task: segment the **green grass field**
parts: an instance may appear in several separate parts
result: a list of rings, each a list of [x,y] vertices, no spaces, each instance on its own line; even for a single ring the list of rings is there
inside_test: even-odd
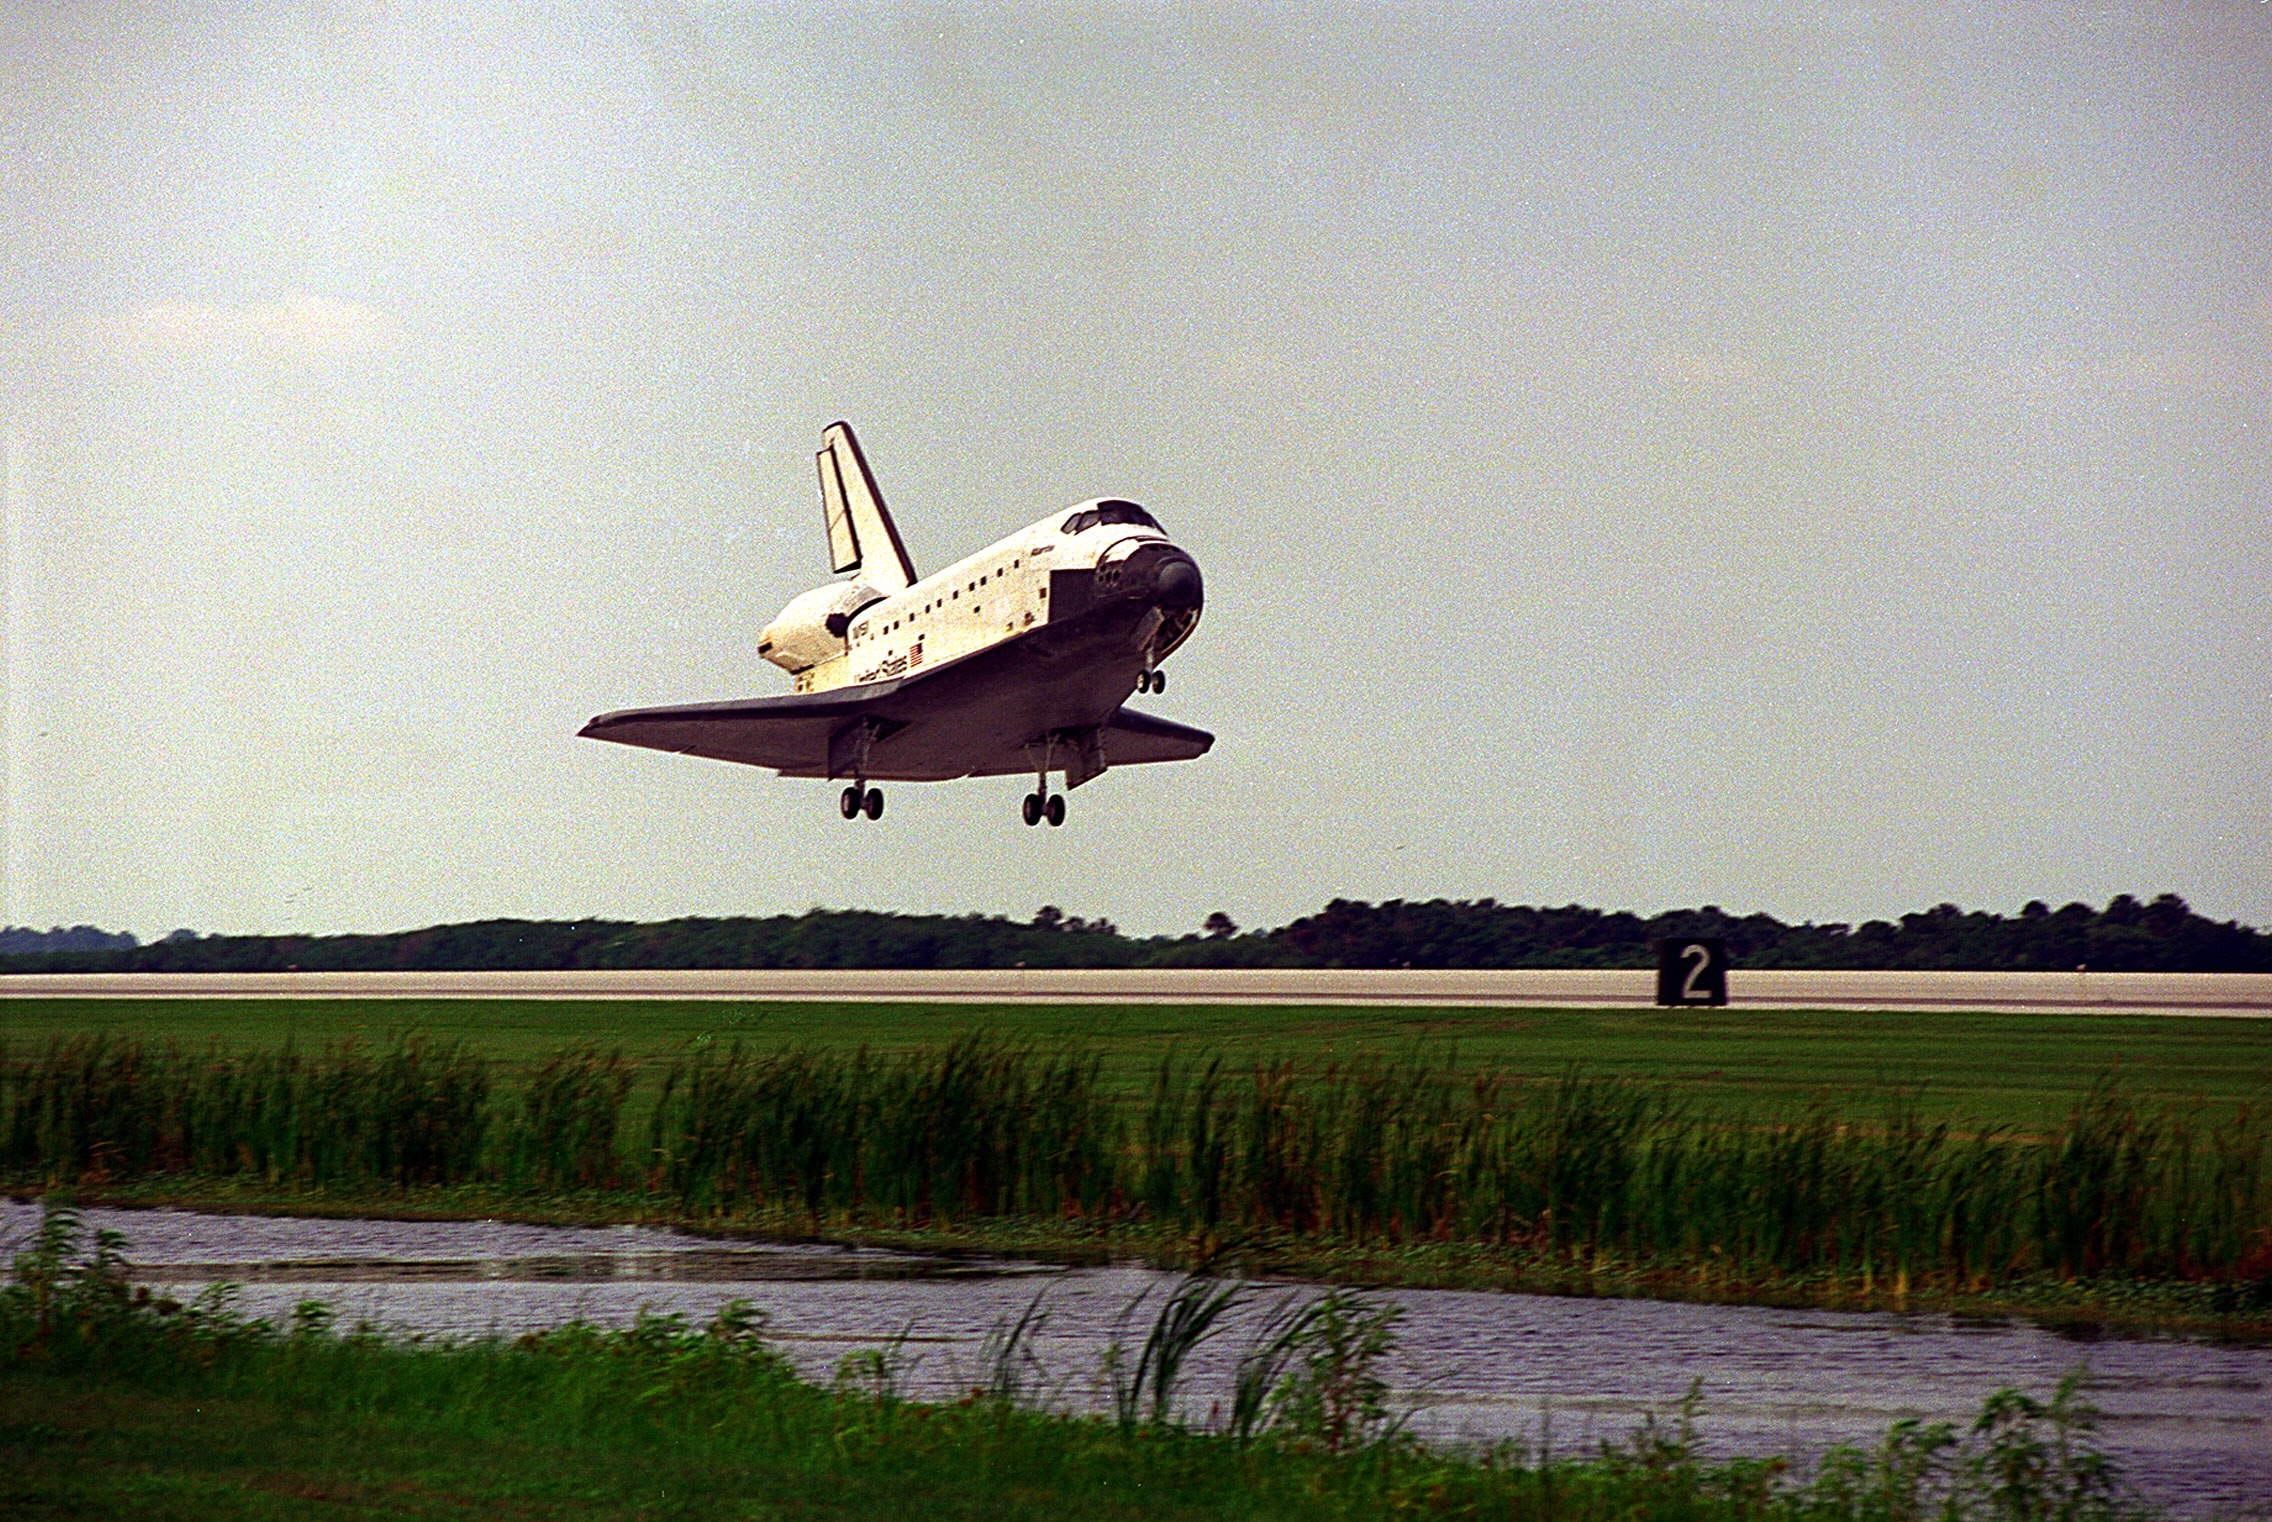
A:
[[[2059,1311],[2164,1324],[2262,1323],[2270,1021],[1955,1013],[1699,1012],[1078,1005],[941,1006],[670,1001],[23,1001],[0,1004],[0,1138],[16,1185],[90,1187],[97,1198],[216,1207],[683,1220],[719,1227],[1038,1252],[1122,1252],[1181,1266],[1233,1251],[1255,1268],[1366,1282],[1438,1283],[1822,1303],[2033,1304],[2055,1289]],[[1488,1082],[1444,1081],[1466,1067],[1491,1071]]]
[[[1570,1068],[1673,1085],[1706,1109],[1740,1117],[1821,1100],[1835,1109],[1875,1117],[1890,1090],[1914,1091],[1927,1118],[2032,1127],[2057,1121],[2094,1079],[2113,1069],[2138,1102],[2229,1109],[2272,1101],[2272,1021],[2097,1015],[1765,1011],[1547,1010],[1262,1006],[820,1004],[674,1000],[149,1000],[13,999],[0,1002],[0,1045],[21,1052],[58,1036],[101,1034],[201,1048],[320,1047],[350,1038],[374,1041],[407,1031],[461,1039],[511,1070],[588,1041],[657,1067],[698,1041],[739,1042],[756,1049],[869,1047],[883,1052],[935,1046],[972,1031],[1053,1051],[1072,1047],[1102,1058],[1107,1084],[1134,1094],[1164,1051],[1223,1057],[1232,1068],[1289,1057],[1305,1065],[1417,1056],[1547,1078]]]

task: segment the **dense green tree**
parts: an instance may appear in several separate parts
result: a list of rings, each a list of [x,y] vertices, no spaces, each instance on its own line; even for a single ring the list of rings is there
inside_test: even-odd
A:
[[[2197,916],[2175,893],[2144,903],[2122,894],[2101,912],[2076,902],[2052,912],[2038,899],[2010,918],[1945,903],[1889,921],[1788,925],[1765,914],[1735,915],[1715,905],[1643,916],[1584,907],[1505,905],[1491,899],[1364,902],[1341,899],[1273,931],[1245,934],[1219,910],[1196,936],[1125,937],[1108,918],[1083,918],[1046,905],[1025,923],[986,915],[944,916],[819,909],[792,916],[684,919],[662,922],[489,920],[375,935],[170,937],[149,947],[80,926],[98,941],[0,955],[0,971],[538,970],[584,968],[929,968],[1175,966],[1397,968],[1638,967],[1652,965],[1657,939],[1722,937],[1738,966],[1841,969],[2272,971],[2272,934]]]

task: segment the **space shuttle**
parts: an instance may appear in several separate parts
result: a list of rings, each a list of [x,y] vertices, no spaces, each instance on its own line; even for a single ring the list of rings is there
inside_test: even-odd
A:
[[[1053,772],[1069,792],[1116,766],[1192,759],[1210,750],[1212,735],[1126,706],[1131,695],[1166,691],[1165,662],[1195,630],[1204,604],[1200,567],[1143,507],[1118,497],[1093,498],[1049,515],[938,572],[919,578],[849,424],[839,421],[824,430],[817,461],[828,557],[836,579],[794,597],[760,633],[756,652],[789,674],[794,691],[783,696],[614,711],[589,720],[582,737],[774,769],[783,776],[840,779],[839,811],[848,820],[881,818],[881,783],[1014,774],[1036,779],[1021,808],[1024,824],[1060,826],[1066,817],[1065,793],[1050,791]]]

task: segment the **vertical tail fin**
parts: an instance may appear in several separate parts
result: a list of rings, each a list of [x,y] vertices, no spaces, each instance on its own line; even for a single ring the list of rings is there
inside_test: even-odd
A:
[[[832,567],[835,572],[858,572],[866,583],[887,594],[903,590],[916,580],[914,569],[848,423],[837,421],[824,430],[817,460]]]

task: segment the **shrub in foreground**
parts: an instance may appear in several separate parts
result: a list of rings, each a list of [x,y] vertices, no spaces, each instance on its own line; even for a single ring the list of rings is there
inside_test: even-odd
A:
[[[1238,1367],[1238,1411],[1220,1436],[1185,1428],[1170,1366],[1221,1328],[1220,1311],[1245,1289],[1189,1281],[1160,1308],[1115,1421],[1051,1415],[1019,1405],[1017,1382],[988,1381],[955,1406],[921,1406],[849,1380],[828,1391],[799,1383],[748,1306],[728,1305],[704,1329],[653,1315],[618,1333],[577,1325],[507,1341],[402,1344],[360,1329],[339,1333],[322,1307],[305,1304],[283,1328],[234,1315],[222,1291],[185,1307],[131,1286],[115,1238],[98,1238],[89,1254],[71,1212],[52,1208],[0,1294],[0,1392],[25,1379],[77,1390],[124,1388],[190,1403],[137,1461],[175,1491],[232,1483],[203,1448],[198,1413],[212,1399],[289,1409],[327,1434],[346,1426],[357,1478],[371,1478],[370,1422],[431,1435],[415,1451],[493,1442],[470,1462],[517,1464],[513,1475],[480,1474],[486,1500],[575,1480],[578,1514],[651,1505],[643,1484],[681,1484],[673,1511],[734,1513],[737,1486],[773,1505],[825,1515],[890,1503],[896,1513],[1061,1515],[1070,1505],[1128,1515],[1615,1517],[1964,1522],[2114,1522],[2145,1517],[2091,1441],[2092,1416],[2072,1376],[2047,1400],[1999,1391],[1968,1429],[1900,1422],[1873,1449],[1835,1449],[1803,1480],[1785,1460],[1706,1461],[1696,1450],[1697,1399],[1588,1457],[1534,1460],[1511,1448],[1464,1454],[1425,1451],[1397,1431],[1376,1369],[1393,1341],[1394,1319],[1364,1296],[1339,1292],[1266,1318]],[[1012,1362],[1035,1312],[999,1331],[993,1347]]]

